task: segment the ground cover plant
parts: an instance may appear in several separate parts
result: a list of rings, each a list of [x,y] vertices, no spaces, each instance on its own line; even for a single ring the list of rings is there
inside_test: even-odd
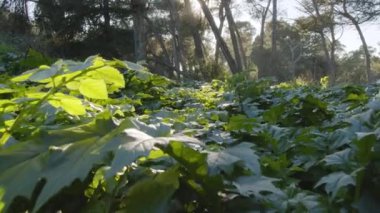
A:
[[[380,169],[380,99],[378,84],[362,86],[344,86],[328,88],[287,84],[274,85],[270,80],[254,81],[237,75],[225,82],[215,80],[210,83],[194,83],[190,85],[180,85],[164,77],[151,74],[143,67],[126,61],[106,60],[94,55],[83,62],[60,60],[49,66],[41,66],[15,77],[2,76],[0,87],[0,145],[0,212],[7,212],[254,212],[374,212],[379,209]]]

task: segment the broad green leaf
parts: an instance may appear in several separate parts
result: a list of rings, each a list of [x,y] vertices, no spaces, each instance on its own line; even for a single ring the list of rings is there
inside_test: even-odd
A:
[[[356,156],[357,160],[363,165],[364,165],[368,164],[372,157],[372,150],[374,145],[377,141],[377,138],[375,134],[370,132],[371,133],[357,133],[358,139],[360,139],[354,142],[354,145],[355,143],[357,149]]]
[[[5,204],[5,210],[14,198],[18,196],[30,197],[36,185],[41,179],[45,179],[46,183],[40,193],[36,201],[35,210],[37,210],[54,195],[60,191],[63,187],[68,186],[76,179],[83,180],[87,177],[89,171],[97,164],[101,164],[103,159],[111,149],[104,145],[111,144],[115,144],[114,149],[117,149],[117,143],[121,143],[123,138],[122,134],[123,126],[114,128],[115,126],[108,128],[106,124],[98,127],[97,122],[91,124],[64,130],[48,131],[48,135],[43,134],[36,142],[31,141],[26,143],[20,143],[0,151],[0,167],[2,172],[0,175],[0,188],[4,188],[5,192],[2,200]]]
[[[299,193],[297,193],[296,196],[295,196],[288,200],[287,201],[288,204],[294,207],[298,207],[301,205],[305,207],[308,211],[316,210],[316,209],[320,204],[319,197],[314,195],[309,195],[303,192]]]
[[[241,143],[241,144],[231,147],[221,151],[215,152],[208,152],[207,163],[208,161],[209,169],[211,175],[216,174],[222,171],[227,172],[225,173],[230,174],[233,172],[234,164],[240,162],[247,168],[251,170],[254,174],[259,175],[261,174],[260,164],[258,160],[259,158],[254,152],[251,148],[252,148],[252,144],[246,143]]]
[[[349,148],[342,150],[326,156],[323,160],[326,164],[327,165],[346,165],[350,163],[350,161],[351,149]]]
[[[4,210],[5,204],[6,203],[2,202],[4,194],[5,194],[5,190],[2,188],[0,188],[0,212],[3,212]]]
[[[23,82],[28,80],[31,76],[37,72],[38,72],[38,69],[34,69],[23,73],[22,74],[11,79],[12,82]]]
[[[29,77],[29,80],[35,82],[39,82],[46,79],[51,78],[58,74],[60,68],[54,65],[50,67],[43,67],[43,69],[40,68],[39,70]]]
[[[122,88],[124,88],[125,84],[125,81],[123,76],[118,70],[114,68],[109,66],[105,66],[105,67],[100,68],[93,71],[89,73],[90,76],[95,78],[98,79],[103,79],[106,83],[107,84],[111,84],[112,87],[116,89],[115,90]]]
[[[175,192],[179,187],[179,174],[178,169],[174,167],[165,172],[157,175],[156,177],[147,179],[140,181],[130,188],[122,204],[126,206],[122,211],[125,212],[138,213],[142,212],[149,213],[164,213],[169,212],[170,201],[172,197]]]
[[[263,196],[262,192],[268,192],[279,195],[283,195],[284,193],[279,189],[271,183],[277,180],[275,179],[262,176],[248,176],[246,177],[241,177],[234,181],[233,184],[236,188],[239,194],[243,196],[247,196],[248,197],[252,195],[259,198]]]
[[[53,95],[53,96],[49,101],[50,104],[56,108],[57,108],[61,107],[63,110],[72,115],[84,115],[86,112],[85,108],[81,100],[75,97],[67,95],[61,93],[57,93]]]
[[[128,69],[135,71],[143,71],[145,68],[142,66],[138,64],[127,61],[124,61],[125,65],[129,68]],[[144,79],[146,78],[141,76],[142,78],[142,80],[147,80],[149,79]],[[151,73],[148,74],[150,74],[149,77],[151,76]],[[144,74],[146,73],[148,72],[144,72]]]
[[[247,118],[246,116],[242,115],[235,115],[237,116],[232,116],[226,126],[226,130],[231,131],[235,131],[244,130],[248,131],[252,130],[253,127],[256,121],[256,119],[252,118]]]
[[[275,106],[263,113],[263,117],[265,121],[270,123],[273,124],[277,123],[278,122],[285,111],[285,105],[277,105],[279,106]]]
[[[182,143],[177,141],[171,141],[168,146],[163,148],[163,151],[168,154],[176,160],[193,174],[198,176],[201,177],[206,176],[208,173],[207,162],[207,155],[203,153],[198,152]]]
[[[115,151],[124,143],[131,142],[134,138],[125,139],[125,135],[122,132],[126,127],[125,123],[116,128],[109,119],[99,117],[99,119],[87,125],[60,130],[49,131],[36,140],[36,142],[20,143],[0,151],[0,168],[2,172],[0,175],[0,188],[4,189],[5,193],[1,202],[5,203],[5,209],[7,209],[12,200],[17,196],[23,196],[29,199],[36,185],[41,179],[45,179],[46,183],[42,189],[36,201],[35,210],[37,210],[46,202],[63,188],[70,185],[75,179],[84,180],[87,176],[90,170],[96,166],[104,163],[103,160],[109,153]]]
[[[122,144],[115,152],[115,156],[113,160],[111,165],[106,173],[106,178],[110,177],[116,173],[121,171],[123,167],[130,164],[139,158],[142,157],[148,156],[151,151],[156,145],[160,145],[164,146],[175,140],[180,141],[183,143],[194,144],[199,144],[200,142],[195,139],[183,136],[163,137],[159,137],[155,138],[135,128],[133,121],[129,121],[130,123],[128,124],[130,128],[125,130],[124,132],[126,135],[126,139],[130,139],[130,142]]]
[[[84,115],[86,112],[85,108],[83,105],[81,100],[80,99],[68,98],[63,98],[60,100],[62,109],[66,111],[68,113],[72,115]]]
[[[314,188],[316,188],[322,185],[325,185],[325,190],[333,197],[331,198],[335,198],[340,189],[349,185],[351,185],[355,186],[355,181],[353,177],[343,172],[335,172],[321,178],[317,183]]]
[[[82,95],[88,98],[95,99],[108,99],[108,94],[106,84],[104,81],[105,80],[97,79],[83,79],[80,83],[79,90]]]
[[[156,124],[157,125],[150,124],[148,125],[136,119],[131,121],[133,122],[133,123],[136,128],[143,132],[144,132],[149,135],[155,137],[165,137],[170,135],[171,134],[171,130],[169,126],[162,123]]]
[[[70,90],[79,90],[80,84],[80,82],[78,81],[70,81],[72,82],[68,82],[66,85],[66,87]]]

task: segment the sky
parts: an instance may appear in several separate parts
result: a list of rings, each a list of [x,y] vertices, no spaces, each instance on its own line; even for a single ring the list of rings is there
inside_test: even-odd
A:
[[[340,42],[345,46],[345,50],[347,51],[357,50],[362,44],[359,36],[357,32],[353,26],[345,26],[339,33],[338,37]],[[279,15],[279,19],[281,19],[290,22],[298,17],[305,15],[297,9],[298,5],[297,0],[278,0]],[[377,21],[377,23],[366,24],[362,24],[361,27],[365,37],[368,45],[376,49],[376,54],[380,56],[380,21]],[[253,24],[257,32],[260,26],[259,22],[253,21],[243,5],[244,0],[233,0],[234,3],[238,5],[239,10],[237,14],[237,20],[242,21],[249,21]],[[200,11],[199,6],[195,5],[196,9]],[[196,2],[196,0],[193,1]]]
[[[350,51],[358,49],[362,44],[358,33],[353,26],[345,26],[341,34],[339,41],[343,43],[345,46],[346,51]],[[380,21],[377,21],[377,23],[363,24],[361,26],[363,32],[366,39],[368,45],[377,49],[376,53],[379,55],[380,35]],[[291,20],[303,15],[297,8],[298,4],[296,0],[279,0],[279,7],[281,11],[280,17],[286,20],[290,19]],[[242,0],[235,0],[238,1],[244,1]]]

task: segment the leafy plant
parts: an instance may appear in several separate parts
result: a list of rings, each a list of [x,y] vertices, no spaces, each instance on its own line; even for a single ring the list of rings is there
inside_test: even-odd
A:
[[[376,208],[380,186],[379,173],[380,104],[378,85],[321,88],[301,85],[289,87],[274,85],[268,80],[254,81],[235,77],[226,83],[219,81],[182,86],[161,76],[153,75],[143,67],[126,61],[106,60],[98,56],[93,56],[82,62],[60,60],[49,66],[43,65],[14,77],[3,77],[0,86],[0,131],[1,135],[0,164],[0,208],[2,212],[78,212],[239,212],[262,211],[285,212],[309,212],[370,211]]]

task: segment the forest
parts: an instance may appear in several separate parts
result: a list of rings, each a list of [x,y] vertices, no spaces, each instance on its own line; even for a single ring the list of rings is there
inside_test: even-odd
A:
[[[377,212],[380,208],[380,54],[368,29],[380,30],[380,0],[100,0],[0,0],[0,212],[102,212],[171,213],[190,212]],[[356,41],[343,41],[348,33],[355,34]],[[354,43],[361,46],[351,48]]]

